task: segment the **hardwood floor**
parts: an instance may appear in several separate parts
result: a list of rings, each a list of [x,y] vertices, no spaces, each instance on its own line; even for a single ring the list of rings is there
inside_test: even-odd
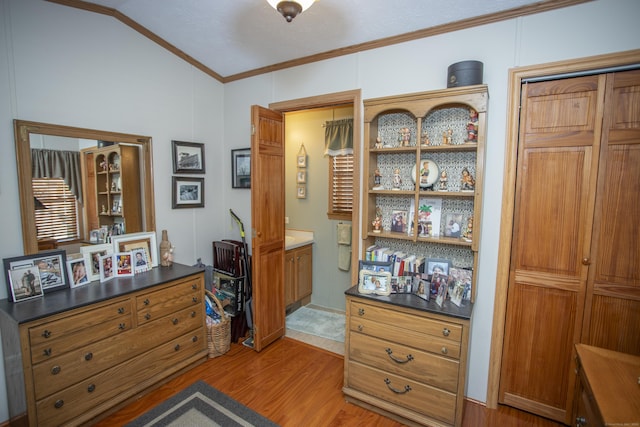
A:
[[[403,425],[388,418],[346,402],[342,394],[343,374],[343,356],[288,338],[282,338],[259,353],[239,344],[233,344],[227,354],[208,361],[149,393],[98,423],[97,427],[110,427],[124,425],[197,380],[202,380],[283,427],[316,426],[345,426],[398,427]],[[559,427],[563,425],[510,408],[502,407],[498,410],[488,410],[482,405],[466,401],[463,427]]]

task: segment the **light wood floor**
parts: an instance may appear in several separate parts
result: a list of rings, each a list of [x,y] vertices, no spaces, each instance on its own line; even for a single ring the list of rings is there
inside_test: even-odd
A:
[[[343,356],[288,338],[283,338],[259,353],[239,344],[233,344],[227,354],[208,361],[144,396],[97,424],[98,427],[111,427],[125,424],[196,381],[202,380],[283,427],[318,426],[337,426],[398,427],[402,424],[344,401],[341,390],[343,382]],[[466,402],[463,427],[559,427],[563,425],[506,407],[495,410],[488,410],[482,405]]]

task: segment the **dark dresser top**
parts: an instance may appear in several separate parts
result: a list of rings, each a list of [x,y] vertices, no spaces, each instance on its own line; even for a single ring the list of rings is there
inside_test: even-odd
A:
[[[449,316],[466,320],[470,320],[472,313],[473,303],[467,301],[463,301],[460,307],[457,306],[449,301],[445,301],[442,307],[437,305],[434,298],[427,301],[414,294],[405,293],[397,294],[391,294],[387,296],[383,296],[374,294],[362,294],[358,292],[358,287],[354,286],[345,291],[346,295],[402,307],[419,310],[431,313]]]
[[[46,293],[41,297],[15,303],[6,299],[0,300],[0,310],[19,324],[35,320],[62,312],[78,308],[153,287],[168,282],[181,279],[194,274],[204,272],[204,268],[194,267],[175,263],[170,267],[158,266],[149,271],[137,274],[132,277],[125,277],[115,278],[103,283],[96,281],[76,288],[72,288]]]

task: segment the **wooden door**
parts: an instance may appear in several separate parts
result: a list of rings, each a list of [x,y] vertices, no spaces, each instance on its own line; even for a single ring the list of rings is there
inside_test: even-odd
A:
[[[608,74],[603,134],[593,238],[593,253],[589,275],[586,311],[582,339],[584,343],[621,352],[640,355],[640,130],[640,70]]]
[[[575,379],[572,361],[573,347],[579,340],[587,278],[589,257],[601,120],[597,120],[604,90],[599,76],[590,76],[571,79],[525,84],[522,89],[521,123],[519,141],[513,238],[499,397],[500,402],[567,423],[570,419]]]
[[[252,124],[253,132],[251,144],[252,158],[251,164],[252,242],[252,282],[254,350],[260,351],[275,340],[283,336],[285,332],[284,265],[284,216],[285,202],[284,181],[284,127],[282,114],[259,106],[252,106]]]

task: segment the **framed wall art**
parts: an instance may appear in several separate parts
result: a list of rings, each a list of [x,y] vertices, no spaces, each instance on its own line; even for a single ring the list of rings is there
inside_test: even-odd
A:
[[[205,172],[204,144],[200,143],[177,141],[173,140],[172,143],[173,173],[192,174],[204,174]]]
[[[243,188],[247,189],[251,188],[251,151],[250,148],[231,150],[232,174],[232,188]]]
[[[67,288],[69,287],[68,277],[66,273],[66,252],[63,250],[54,250],[52,251],[42,252],[35,254],[4,259],[4,267],[6,275],[6,281],[8,289],[8,298],[15,302],[40,296],[46,293]]]
[[[154,232],[141,232],[139,233],[131,233],[112,237],[112,253],[129,252],[134,252],[138,250],[142,250],[147,254],[146,258],[151,267],[158,267],[158,249],[156,235]]]
[[[178,177],[174,176],[172,179],[172,209],[183,208],[193,208],[204,207],[204,178],[196,178]]]

